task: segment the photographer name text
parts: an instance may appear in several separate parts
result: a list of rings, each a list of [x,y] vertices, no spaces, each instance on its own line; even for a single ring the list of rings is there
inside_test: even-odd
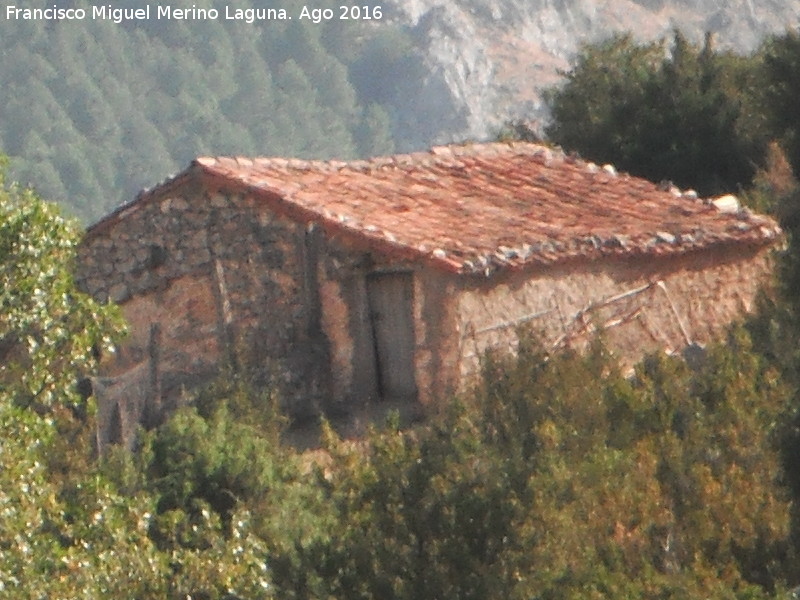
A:
[[[5,20],[14,21],[38,20],[55,21],[108,21],[118,24],[131,21],[159,20],[210,21],[222,20],[243,22],[250,24],[266,21],[279,21],[297,19],[318,23],[335,20],[380,20],[383,16],[381,7],[369,5],[342,5],[335,8],[318,8],[304,5],[296,15],[289,14],[287,10],[282,8],[237,8],[225,6],[220,9],[214,8],[201,8],[194,5],[190,8],[177,8],[170,5],[148,5],[138,8],[121,8],[110,5],[92,5],[91,10],[82,8],[62,8],[54,4],[47,8],[26,8],[10,5],[5,8]]]

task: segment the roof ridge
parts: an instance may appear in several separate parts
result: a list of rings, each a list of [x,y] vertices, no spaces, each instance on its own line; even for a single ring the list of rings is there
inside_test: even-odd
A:
[[[513,141],[511,142],[481,142],[458,144],[449,144],[434,146],[427,150],[391,154],[362,159],[308,159],[280,156],[272,156],[208,155],[195,158],[190,164],[208,168],[235,164],[239,167],[283,168],[303,170],[308,169],[317,169],[322,171],[348,169],[360,171],[367,171],[376,167],[413,165],[418,166],[446,163],[462,157],[492,157],[501,154],[541,156],[547,160],[568,158],[561,148],[531,142]]]

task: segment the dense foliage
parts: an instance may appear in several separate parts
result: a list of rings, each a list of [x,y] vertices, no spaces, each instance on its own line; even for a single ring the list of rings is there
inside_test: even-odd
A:
[[[800,107],[798,107],[797,98],[800,91],[800,34],[796,31],[789,31],[784,35],[767,40],[763,52],[763,63],[765,79],[763,88],[764,104],[767,119],[772,130],[787,152],[790,161],[796,172],[800,169]]]
[[[242,597],[313,598],[757,598],[778,597],[797,580],[793,490],[781,483],[793,390],[752,346],[748,332],[733,329],[725,342],[712,348],[694,371],[679,358],[649,357],[626,379],[599,342],[588,354],[544,355],[534,341],[524,343],[516,359],[487,358],[481,385],[424,425],[404,431],[391,422],[358,442],[342,441],[326,427],[326,450],[304,455],[280,444],[278,428],[253,427],[250,409],[262,402],[236,377],[217,387],[217,408],[208,412],[207,398],[144,437],[142,450],[134,457],[120,452],[107,457],[104,472],[132,498],[150,498],[149,528],[136,539],[159,558],[172,557],[171,589],[196,589],[218,599],[232,580],[230,573],[260,575],[268,586],[256,594],[236,588]],[[247,540],[244,566],[225,552]],[[201,576],[205,560],[217,561],[216,569]],[[136,575],[151,582],[149,573]]]
[[[669,180],[682,187],[697,189],[701,194],[734,193],[750,187],[758,170],[770,167],[770,141],[778,141],[794,169],[800,168],[800,148],[796,97],[800,89],[800,38],[795,30],[771,37],[750,57],[715,50],[710,34],[702,47],[690,43],[677,31],[668,47],[666,42],[639,44],[629,34],[584,47],[561,86],[549,90],[547,97],[554,119],[547,132],[551,140],[594,161],[615,163],[619,168],[655,181]]]
[[[548,93],[554,123],[546,131],[552,140],[570,150],[576,150],[588,159],[615,164],[618,168],[655,181],[667,179],[684,188],[692,187],[704,195],[734,191],[750,182],[756,165],[761,164],[764,151],[764,139],[761,126],[752,116],[754,90],[757,86],[758,60],[715,51],[709,35],[703,47],[696,47],[676,31],[669,51],[661,43],[637,44],[630,35],[614,37],[600,44],[586,47],[566,76],[566,84]]]
[[[80,218],[94,220],[141,190],[185,167],[190,160],[200,155],[284,155],[311,158],[348,158],[389,153],[405,139],[393,107],[404,100],[400,83],[413,86],[422,74],[416,68],[404,32],[383,22],[334,21],[317,23],[296,18],[304,4],[298,0],[260,3],[288,11],[293,20],[248,23],[224,20],[151,19],[117,24],[110,20],[60,21],[17,21],[0,18],[0,147],[11,156],[12,175],[18,180],[32,182],[45,196],[63,203]],[[251,7],[251,3],[236,0],[202,4],[220,8]],[[195,5],[189,0],[169,2],[175,8]],[[327,0],[314,5],[317,9],[335,5]],[[113,5],[141,6],[144,2],[132,1]],[[88,8],[88,0],[77,0],[71,4]]]
[[[339,534],[304,551],[300,571],[287,581],[276,566],[276,588],[289,597],[410,598],[760,597],[790,574],[789,497],[776,480],[780,472],[774,426],[785,407],[789,392],[750,349],[746,334],[733,331],[728,346],[713,349],[701,371],[691,372],[682,361],[651,358],[639,367],[633,380],[621,377],[599,345],[590,356],[562,355],[548,359],[531,344],[512,362],[489,361],[481,388],[446,416],[413,433],[393,431],[376,434],[362,447],[334,446],[333,462],[319,477],[336,511]],[[310,589],[297,586],[298,573]]]
[[[235,589],[251,598],[270,597],[262,541],[248,534],[248,517],[240,511],[231,511],[226,528],[209,510],[199,510],[190,522],[171,522],[172,536],[181,525],[196,538],[211,532],[202,548],[185,544],[164,549],[156,543],[157,495],[131,493],[102,476],[97,469],[92,405],[75,391],[78,378],[92,373],[98,349],[109,351],[123,329],[116,307],[101,306],[75,288],[72,271],[80,229],[77,224],[60,216],[56,207],[42,201],[31,189],[6,184],[0,175],[0,465],[0,591],[4,597],[59,598],[184,598],[200,589],[226,593]]]
[[[32,407],[41,413],[66,404],[73,405],[79,401],[71,390],[80,375],[90,370],[94,363],[94,352],[111,346],[113,333],[121,327],[120,317],[113,308],[102,306],[86,295],[77,291],[73,278],[75,247],[80,234],[77,224],[63,218],[55,206],[42,201],[32,190],[15,185],[6,185],[4,171],[5,160],[0,157],[0,393],[15,406]]]

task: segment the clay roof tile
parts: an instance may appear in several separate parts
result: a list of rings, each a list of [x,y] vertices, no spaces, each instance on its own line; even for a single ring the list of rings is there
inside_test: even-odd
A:
[[[426,152],[355,161],[313,161],[279,158],[198,158],[187,171],[138,198],[138,203],[199,173],[220,188],[230,185],[270,204],[288,215],[318,222],[387,254],[397,253],[405,260],[418,259],[452,272],[485,273],[576,259],[593,260],[608,255],[660,255],[680,253],[721,243],[769,244],[782,234],[773,219],[738,208],[732,199],[702,200],[693,191],[681,192],[672,186],[660,186],[618,171],[611,165],[600,166],[566,155],[560,150],[527,143],[495,143],[441,146]],[[119,211],[103,220],[122,218]]]

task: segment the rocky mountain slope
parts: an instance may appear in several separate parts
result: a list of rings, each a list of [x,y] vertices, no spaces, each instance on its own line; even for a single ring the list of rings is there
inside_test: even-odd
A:
[[[746,53],[752,51],[768,33],[779,32],[800,22],[800,0],[461,0],[387,0],[389,17],[407,27],[424,60],[428,73],[425,84],[409,90],[408,113],[403,120],[411,138],[421,145],[430,143],[430,131],[442,131],[442,124],[447,123],[447,139],[482,139],[496,134],[504,120],[521,118],[541,123],[548,116],[541,97],[541,90],[558,83],[560,70],[566,69],[581,44],[598,41],[616,32],[631,31],[639,39],[650,40],[669,36],[672,29],[679,28],[691,38],[700,41],[706,31],[714,32],[718,46]]]

